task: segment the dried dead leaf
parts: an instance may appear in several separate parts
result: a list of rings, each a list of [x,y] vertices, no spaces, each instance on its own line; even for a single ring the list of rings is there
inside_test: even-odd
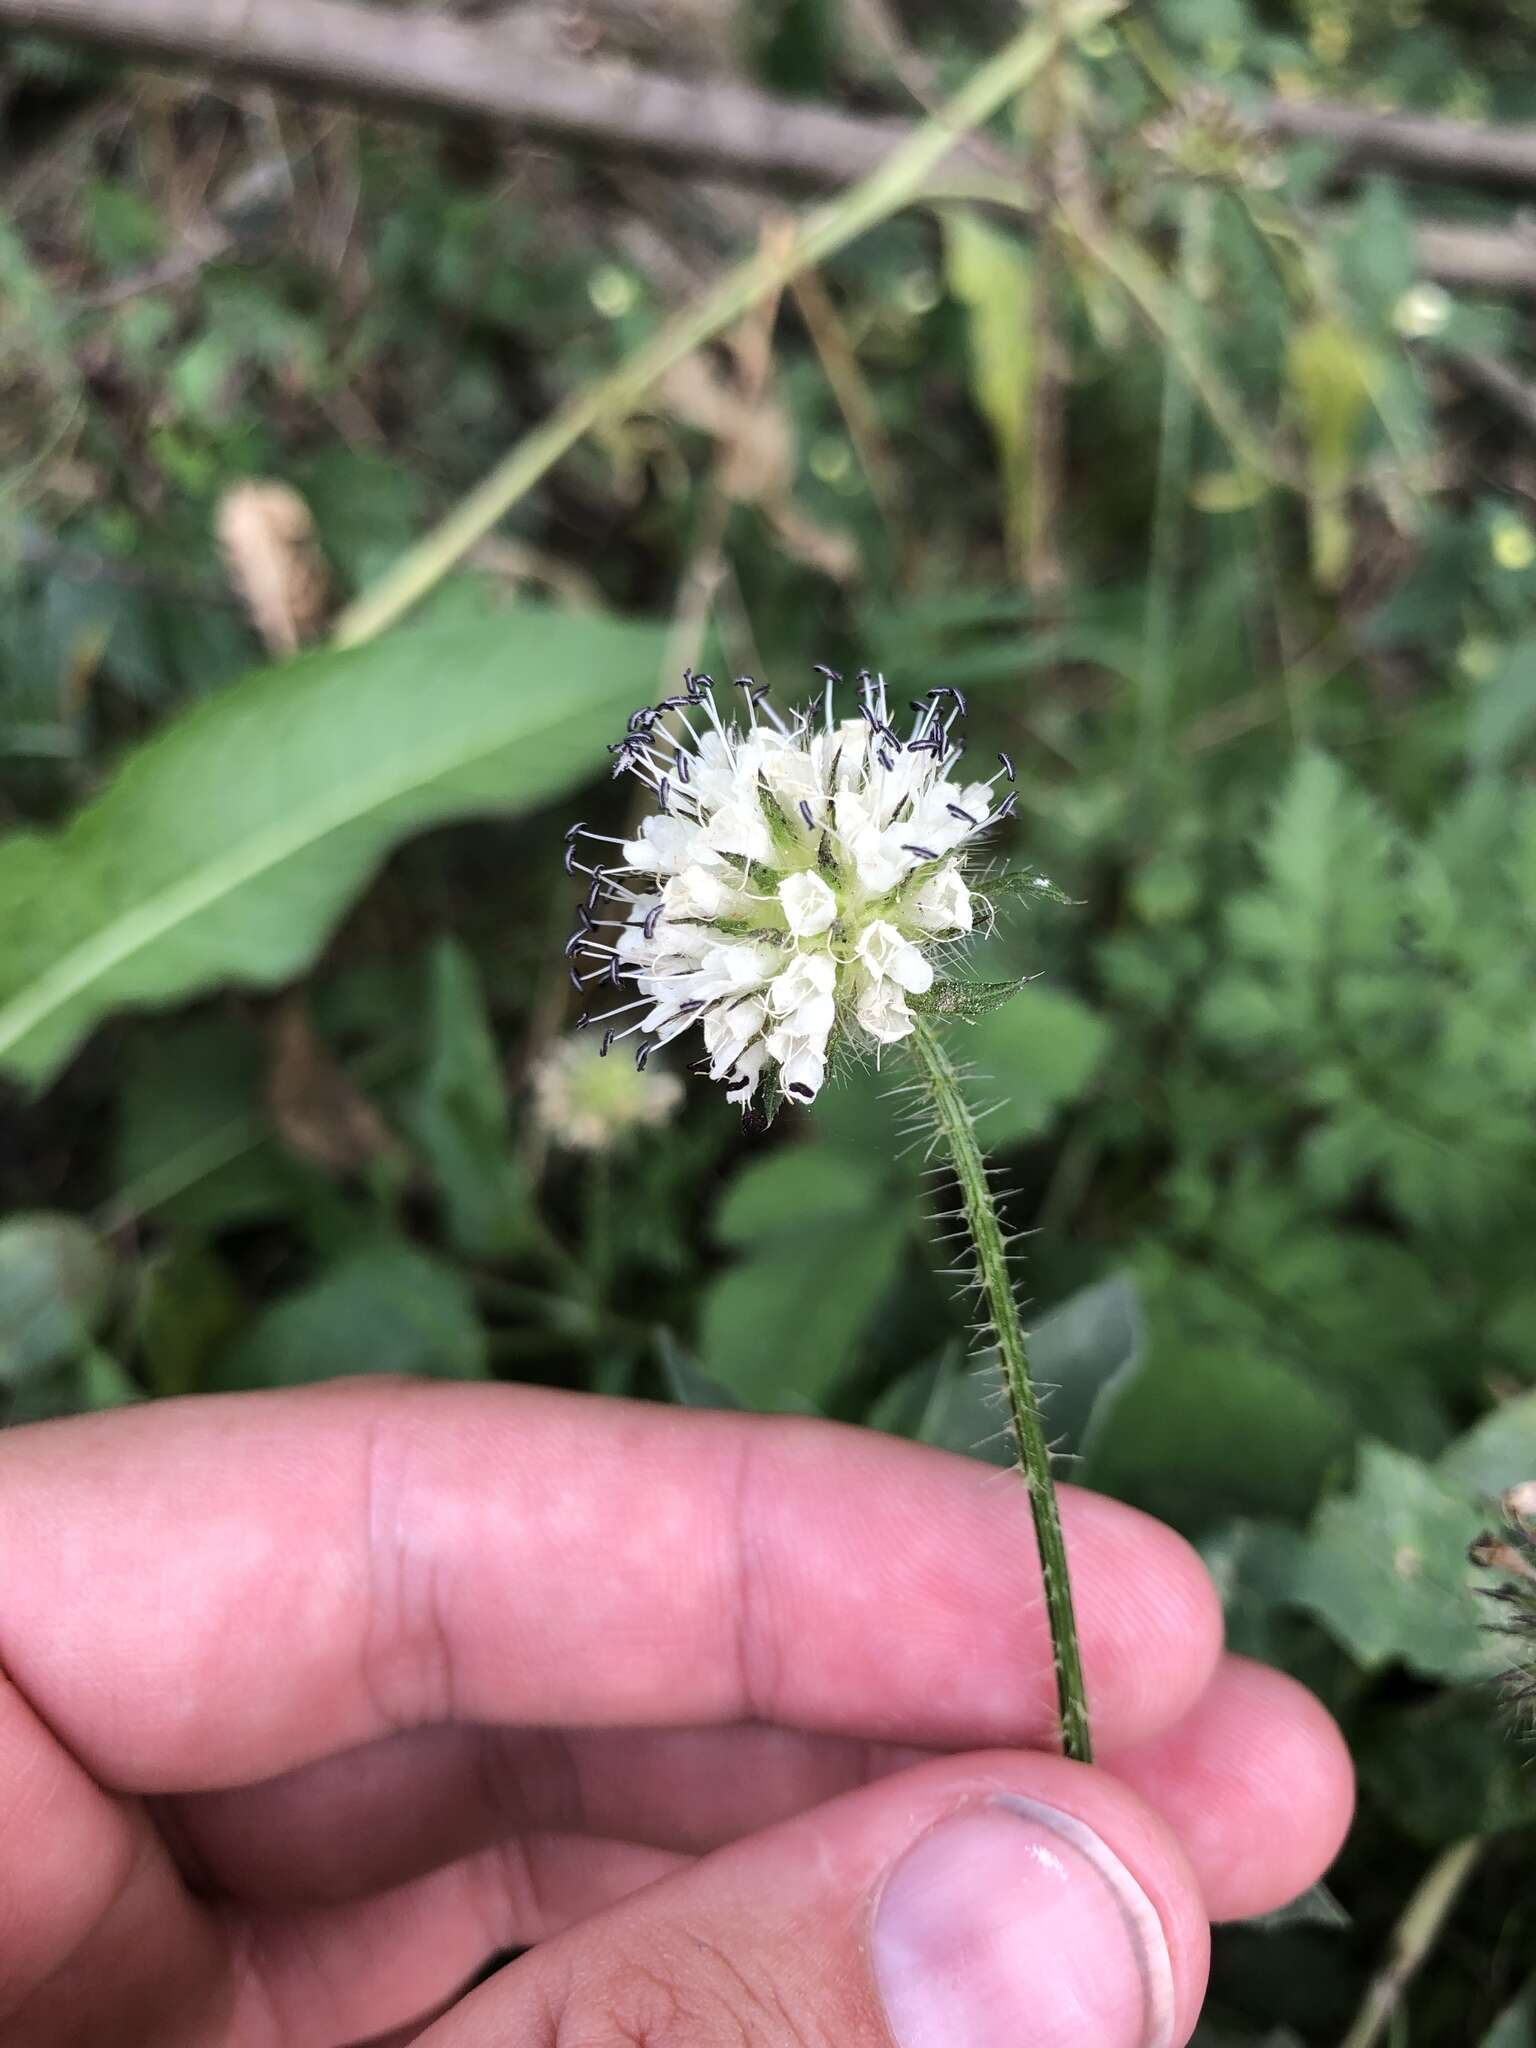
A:
[[[377,1109],[345,1073],[315,1029],[301,995],[283,997],[269,1013],[268,1108],[280,1139],[292,1153],[337,1176],[359,1174],[379,1161],[404,1162],[404,1149]]]
[[[270,653],[287,656],[318,636],[325,624],[330,605],[330,580],[310,510],[299,492],[280,482],[257,480],[231,487],[220,501],[215,523],[232,584],[248,608],[259,635]]]

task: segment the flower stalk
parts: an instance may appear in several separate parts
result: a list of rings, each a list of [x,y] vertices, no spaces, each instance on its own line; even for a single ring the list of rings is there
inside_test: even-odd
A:
[[[924,1082],[940,1137],[953,1167],[976,1262],[976,1279],[993,1330],[1036,1536],[1054,1661],[1062,1750],[1069,1759],[1090,1764],[1092,1751],[1087,1702],[1064,1539],[1046,1435],[1001,1228],[973,1118],[959,1074],[929,1019],[917,1016],[909,1043]]]

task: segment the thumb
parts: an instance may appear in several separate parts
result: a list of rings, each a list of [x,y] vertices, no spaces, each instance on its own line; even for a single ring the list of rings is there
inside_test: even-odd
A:
[[[1182,2048],[1193,2029],[1204,1987],[1209,1938],[1195,1880],[1169,1831],[1129,1790],[1096,1771],[1049,1757],[1009,1754],[944,1759],[878,1782],[708,1857],[533,1951],[479,1989],[421,2038],[425,2048],[619,2048],[801,2048],[835,2042],[842,2048],[1098,2048]]]

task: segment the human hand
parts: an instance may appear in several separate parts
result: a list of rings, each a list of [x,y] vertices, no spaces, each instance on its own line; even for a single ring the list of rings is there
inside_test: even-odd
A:
[[[1274,1908],[1316,1878],[1338,1846],[1351,1806],[1349,1760],[1323,1710],[1287,1678],[1220,1653],[1220,1613],[1206,1572],[1179,1538],[1129,1508],[1067,1489],[1063,1507],[1102,1769],[1030,1750],[1049,1740],[1054,1696],[1027,1507],[1004,1475],[959,1458],[827,1424],[694,1413],[521,1390],[348,1381],[295,1393],[197,1400],[15,1430],[0,1454],[0,2042],[18,2048],[331,2048],[383,2035],[448,2048],[1138,2048],[1186,2041],[1204,1990],[1208,1921]],[[462,1999],[458,1992],[498,1950],[531,1951]]]

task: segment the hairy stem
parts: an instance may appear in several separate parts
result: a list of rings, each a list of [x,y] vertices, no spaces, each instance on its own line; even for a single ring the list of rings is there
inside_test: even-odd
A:
[[[996,1340],[1018,1451],[1033,1516],[1053,1651],[1063,1754],[1078,1762],[1093,1761],[1087,1702],[1062,1527],[1041,1410],[1029,1366],[1027,1345],[1010,1273],[1004,1241],[972,1115],[958,1073],[930,1022],[918,1017],[910,1040],[958,1183],[976,1261],[977,1273]]]

